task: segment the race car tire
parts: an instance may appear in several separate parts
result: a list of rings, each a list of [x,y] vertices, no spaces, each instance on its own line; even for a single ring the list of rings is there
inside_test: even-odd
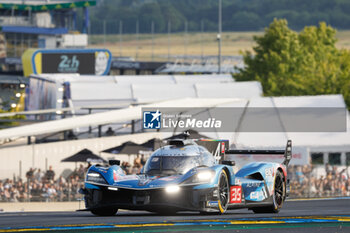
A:
[[[227,175],[225,170],[222,170],[219,176],[219,181],[218,185],[219,193],[219,198],[218,203],[219,213],[222,214],[226,212],[228,203],[229,201],[229,184]]]
[[[113,216],[117,213],[118,209],[112,208],[98,208],[100,209],[95,209],[91,210],[91,213],[95,214],[93,215],[102,216]]]
[[[264,207],[262,207],[252,208],[253,212],[256,213],[278,213],[282,207],[283,204],[286,197],[286,186],[285,179],[283,173],[278,170],[275,177],[274,184],[274,191],[272,197],[273,201],[272,205]]]

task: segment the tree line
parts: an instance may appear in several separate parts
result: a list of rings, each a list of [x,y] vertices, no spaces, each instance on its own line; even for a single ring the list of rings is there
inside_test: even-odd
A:
[[[244,61],[246,66],[240,70],[240,72],[233,75],[237,81],[245,81],[256,80],[261,82],[265,96],[287,96],[310,95],[333,94],[342,94],[349,110],[350,108],[350,51],[345,49],[337,49],[335,45],[336,41],[336,30],[330,26],[323,22],[316,26],[308,26],[299,32],[289,29],[287,20],[282,19],[280,20],[275,19],[265,30],[264,35],[253,37],[257,45],[253,47],[254,53],[244,52]]]
[[[179,32],[184,31],[186,21],[189,31],[217,31],[218,19],[218,0],[106,0],[99,1],[97,6],[90,8],[91,29],[90,32],[94,34],[99,34],[103,33],[103,21],[106,20],[106,32],[109,34],[119,32],[119,21],[123,22],[122,29],[123,33],[135,33],[136,29],[136,22],[139,21],[139,33],[150,33],[153,21],[155,33],[166,33],[168,30],[168,22],[170,22],[171,32]],[[270,24],[274,18],[283,18],[288,20],[290,28],[296,30],[300,30],[307,25],[318,25],[318,22],[323,21],[335,28],[340,29],[350,29],[350,1],[346,0],[240,0],[223,0],[223,31],[253,31],[262,30]]]

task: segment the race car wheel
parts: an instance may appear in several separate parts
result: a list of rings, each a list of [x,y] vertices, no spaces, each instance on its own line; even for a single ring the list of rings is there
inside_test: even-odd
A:
[[[113,216],[117,213],[118,209],[112,208],[98,208],[100,209],[95,209],[91,210],[91,213],[95,214],[93,215],[102,216]]]
[[[220,174],[218,186],[219,192],[219,198],[218,203],[219,211],[222,215],[226,211],[229,199],[229,189],[228,178],[226,173],[223,169]]]
[[[274,183],[274,191],[272,195],[273,202],[271,206],[255,208],[252,208],[253,212],[256,213],[278,213],[281,208],[286,197],[286,185],[283,173],[277,170]]]

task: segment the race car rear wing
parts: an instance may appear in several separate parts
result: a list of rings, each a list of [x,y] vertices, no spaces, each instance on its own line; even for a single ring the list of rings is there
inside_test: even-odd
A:
[[[284,150],[231,150],[225,151],[225,154],[283,154],[284,156],[284,161],[281,163],[287,166],[292,158],[292,141],[290,140],[287,141],[286,149]]]

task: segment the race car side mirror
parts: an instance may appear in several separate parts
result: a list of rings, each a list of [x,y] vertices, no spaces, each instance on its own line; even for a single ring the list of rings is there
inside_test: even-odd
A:
[[[220,163],[222,164],[231,166],[235,166],[235,161],[231,161],[225,160]]]
[[[120,163],[120,160],[109,160],[109,165],[112,165],[110,166],[114,165],[118,165],[119,167]]]

